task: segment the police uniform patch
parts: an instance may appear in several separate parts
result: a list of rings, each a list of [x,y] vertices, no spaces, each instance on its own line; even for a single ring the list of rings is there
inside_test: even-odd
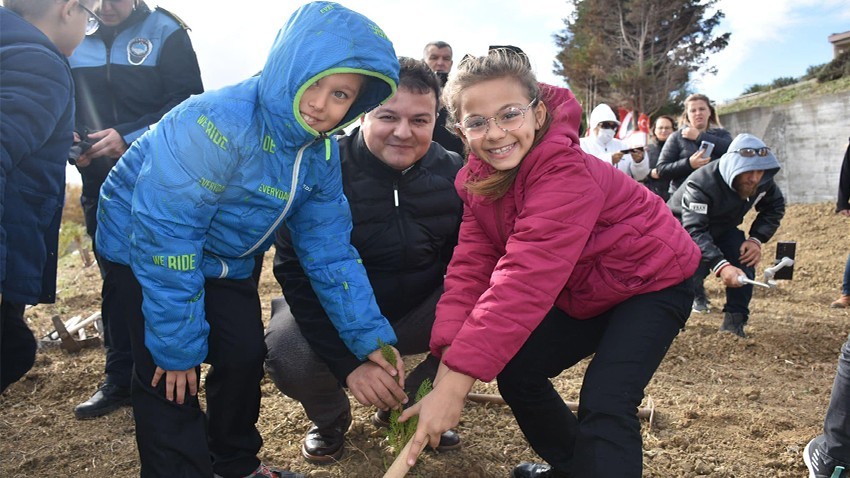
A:
[[[708,213],[708,205],[703,203],[690,203],[689,208],[689,209],[695,213],[704,215]]]
[[[153,47],[151,41],[145,38],[136,38],[129,42],[127,47],[128,61],[131,65],[138,65],[142,64],[152,51]]]

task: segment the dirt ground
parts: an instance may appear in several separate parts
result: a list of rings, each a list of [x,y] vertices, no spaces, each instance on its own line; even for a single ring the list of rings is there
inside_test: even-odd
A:
[[[643,420],[644,477],[785,478],[806,476],[801,453],[808,440],[819,432],[828,401],[840,347],[850,331],[850,310],[830,309],[827,305],[837,297],[844,264],[850,248],[850,222],[832,213],[832,204],[791,205],[776,238],[764,247],[764,256],[771,265],[777,240],[797,240],[797,264],[793,281],[781,283],[776,290],[755,290],[747,340],[716,331],[722,319],[723,293],[716,278],[706,281],[713,307],[711,314],[693,314],[685,330],[679,335],[646,391],[656,407],[653,421]],[[34,368],[0,397],[0,477],[68,476],[105,477],[138,475],[139,469],[131,410],[127,407],[109,416],[89,421],[74,420],[72,407],[88,398],[102,379],[104,359],[102,349],[88,349],[73,356],[53,347],[41,348]],[[266,442],[260,456],[264,461],[317,477],[380,477],[392,461],[381,432],[368,421],[373,411],[354,402],[354,423],[347,436],[345,457],[338,464],[322,467],[309,465],[300,458],[300,442],[309,424],[299,404],[283,396],[265,379],[259,428]],[[440,454],[426,453],[408,477],[507,477],[517,462],[535,459],[506,407],[468,402],[459,429],[465,445],[461,451]],[[96,267],[83,268],[79,256],[71,255],[61,258],[58,303],[35,306],[26,313],[38,338],[53,329],[49,319],[56,313],[67,319],[75,315],[87,316],[99,310],[99,277]],[[557,377],[556,385],[567,400],[576,400],[585,363]],[[270,299],[280,292],[267,266],[260,286],[267,315]],[[494,385],[478,384],[475,391],[495,393]]]

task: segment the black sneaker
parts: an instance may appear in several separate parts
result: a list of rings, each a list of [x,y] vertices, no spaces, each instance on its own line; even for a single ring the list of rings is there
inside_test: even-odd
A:
[[[744,326],[747,322],[747,318],[744,314],[738,313],[732,313],[726,312],[724,315],[724,320],[719,330],[732,333],[742,338],[746,338],[746,335],[744,331]]]
[[[90,419],[106,415],[122,407],[131,405],[130,388],[118,386],[110,383],[105,383],[99,387],[97,391],[86,401],[78,405],[74,409],[74,414],[77,419]]]
[[[822,449],[825,439],[823,434],[811,440],[806,446],[803,452],[804,461],[809,471],[809,478],[848,478],[848,469],[843,466],[834,464],[832,459],[823,452]]]
[[[458,433],[452,430],[448,430],[441,435],[439,444],[434,451],[443,452],[457,450],[462,448],[461,438]],[[371,420],[374,425],[379,428],[389,428],[390,412],[388,411],[384,411],[379,409],[373,416]],[[431,449],[430,445],[426,445],[426,449]]]

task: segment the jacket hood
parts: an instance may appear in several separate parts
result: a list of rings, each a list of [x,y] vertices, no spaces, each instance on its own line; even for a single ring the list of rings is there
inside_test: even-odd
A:
[[[588,128],[591,132],[599,123],[607,121],[614,122],[619,125],[620,123],[612,109],[607,104],[599,104],[592,110],[589,121]]]
[[[732,186],[734,179],[739,174],[756,170],[765,170],[760,185],[772,180],[780,168],[780,164],[772,152],[769,152],[767,156],[763,156],[744,157],[738,151],[744,148],[762,148],[766,146],[762,140],[750,134],[744,133],[738,135],[729,146],[728,150],[719,160],[718,168],[723,179],[730,188],[734,189]]]
[[[582,109],[575,97],[569,89],[555,86],[543,83],[539,83],[540,96],[544,103],[547,107],[552,118],[552,123],[549,130],[554,129],[560,134],[569,137],[574,144],[579,144],[579,139],[578,132],[582,113]]]
[[[16,13],[4,7],[0,7],[0,24],[3,26],[0,29],[0,46],[4,47],[13,46],[16,44],[27,44],[24,46],[30,46],[34,43],[45,47],[59,55],[60,57],[65,58],[65,55],[61,53],[55,45],[43,32]]]
[[[390,98],[397,89],[399,65],[393,46],[381,28],[364,16],[333,2],[312,2],[298,9],[278,33],[259,79],[259,100],[266,124],[281,138],[309,139],[321,135],[305,122],[299,111],[300,100],[306,88],[322,78],[336,73],[357,73],[367,76],[362,88],[344,119],[329,133],[340,130],[366,112]]]

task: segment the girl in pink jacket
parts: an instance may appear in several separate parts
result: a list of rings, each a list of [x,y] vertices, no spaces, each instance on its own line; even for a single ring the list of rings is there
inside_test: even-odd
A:
[[[444,90],[444,99],[457,131],[471,152],[467,164],[457,176],[456,187],[464,203],[463,221],[432,331],[431,351],[442,359],[433,392],[403,414],[402,421],[418,413],[420,417],[408,463],[413,464],[424,445],[437,446],[441,433],[457,425],[466,396],[476,380],[489,381],[498,378],[499,389],[531,446],[548,464],[522,463],[513,470],[512,477],[641,477],[642,467],[640,425],[636,414],[648,383],[689,314],[693,298],[690,280],[700,259],[700,251],[660,198],[619,170],[581,151],[578,130],[581,108],[569,90],[537,83],[524,57],[508,50],[494,50],[484,57],[465,59]],[[570,411],[549,380],[594,353],[584,377],[577,416]]]

